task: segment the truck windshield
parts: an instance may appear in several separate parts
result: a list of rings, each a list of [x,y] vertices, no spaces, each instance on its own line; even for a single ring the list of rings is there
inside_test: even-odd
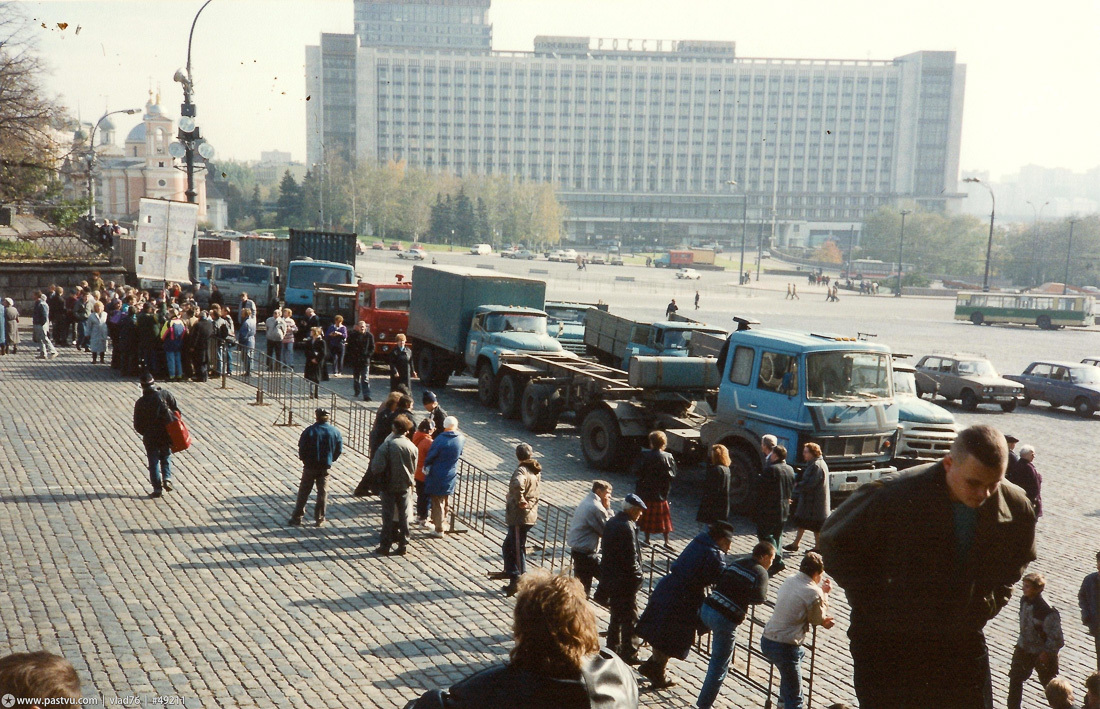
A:
[[[228,282],[256,285],[268,284],[272,270],[268,267],[232,264],[217,266],[214,270],[216,280],[220,280]]]
[[[866,352],[844,352],[834,351],[807,354],[807,394],[810,399],[830,400],[887,398],[892,395],[888,355]]]
[[[916,396],[915,377],[913,372],[894,370],[894,387],[895,395],[909,395]]]
[[[350,268],[307,264],[295,265],[290,268],[287,286],[288,288],[312,290],[316,283],[350,284],[352,279],[352,272]]]
[[[384,310],[408,311],[411,300],[411,288],[375,288],[375,308]]]
[[[713,331],[706,331],[690,329],[682,330],[678,330],[666,329],[663,334],[663,338],[662,343],[666,349],[687,349],[692,338],[694,332],[703,332],[725,338],[727,333],[719,330]]]
[[[587,308],[573,307],[562,307],[548,306],[546,310],[550,324],[557,324],[559,321],[567,323],[579,323],[583,324],[586,320]]]
[[[490,332],[525,332],[545,335],[547,331],[547,322],[545,317],[537,315],[523,314],[490,314],[486,320],[486,329]]]
[[[968,361],[958,361],[958,372],[960,375],[981,376],[998,376],[992,365],[988,361],[982,360],[970,360]]]

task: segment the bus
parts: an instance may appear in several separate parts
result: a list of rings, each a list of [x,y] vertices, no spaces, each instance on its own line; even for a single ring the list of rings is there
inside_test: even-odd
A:
[[[1060,295],[1024,293],[1020,294],[977,292],[958,292],[954,320],[969,321],[976,325],[999,323],[1026,325],[1033,324],[1044,330],[1059,329],[1068,326],[1085,327],[1094,324],[1094,297],[1087,295]]]
[[[857,259],[852,261],[843,275],[852,279],[884,279],[897,276],[897,262],[885,262],[874,259]],[[916,265],[909,263],[903,263],[903,273],[907,274],[916,271]]]

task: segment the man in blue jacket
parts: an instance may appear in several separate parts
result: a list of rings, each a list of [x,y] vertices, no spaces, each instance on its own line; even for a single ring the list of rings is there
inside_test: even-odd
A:
[[[329,412],[321,407],[315,411],[316,422],[304,430],[299,439],[299,457],[303,464],[303,471],[298,493],[296,506],[289,521],[290,526],[300,526],[307,501],[315,484],[317,489],[317,496],[315,508],[315,525],[319,527],[324,524],[327,495],[326,485],[329,469],[342,453],[342,437],[338,430],[329,423]]]
[[[443,422],[444,430],[435,437],[425,459],[424,469],[426,474],[424,492],[431,497],[431,519],[435,529],[429,536],[436,538],[444,538],[444,521],[447,515],[449,498],[454,492],[457,474],[457,465],[463,450],[465,439],[458,431],[458,419],[453,416],[447,416]]]

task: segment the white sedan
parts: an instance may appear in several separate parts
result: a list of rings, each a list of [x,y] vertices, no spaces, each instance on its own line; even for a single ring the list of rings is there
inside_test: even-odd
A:
[[[677,271],[676,276],[677,279],[692,279],[697,280],[701,278],[701,274],[694,269],[688,268],[682,268]]]
[[[413,248],[399,252],[398,257],[402,259],[425,260],[426,256],[424,249]]]

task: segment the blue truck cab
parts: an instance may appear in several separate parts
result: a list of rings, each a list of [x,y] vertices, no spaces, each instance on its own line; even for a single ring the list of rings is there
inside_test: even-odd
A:
[[[801,451],[806,442],[819,444],[830,470],[829,489],[834,500],[895,469],[890,465],[898,435],[898,407],[894,397],[891,354],[888,347],[844,337],[769,329],[751,329],[745,326],[730,335],[718,358],[721,379],[713,417],[701,427],[703,445],[725,444],[731,456],[731,502],[744,513],[752,510],[752,485],[763,464],[759,441],[764,434],[773,434],[788,451],[787,462],[798,469],[803,465]]]
[[[298,309],[314,306],[314,288],[316,284],[325,284],[346,285],[354,283],[354,267],[348,264],[330,261],[307,259],[290,260],[286,277],[285,300],[286,306]]]
[[[465,353],[465,361],[469,372],[477,372],[480,365],[487,361],[491,364],[493,375],[498,373],[501,353],[528,352],[563,352],[561,342],[547,334],[547,313],[536,308],[495,305],[482,305],[476,309],[470,324]]]
[[[697,333],[704,333],[709,335],[725,337],[728,333],[723,329],[698,323],[661,321],[650,324],[636,324],[631,333],[631,340],[626,346],[621,365],[622,369],[629,371],[631,359],[638,356],[687,357],[693,336]]]
[[[587,351],[584,341],[585,324],[589,308],[594,308],[607,312],[608,306],[603,303],[596,304],[558,301],[546,301],[545,310],[547,314],[547,326],[548,334],[558,340],[566,351],[583,354]]]

